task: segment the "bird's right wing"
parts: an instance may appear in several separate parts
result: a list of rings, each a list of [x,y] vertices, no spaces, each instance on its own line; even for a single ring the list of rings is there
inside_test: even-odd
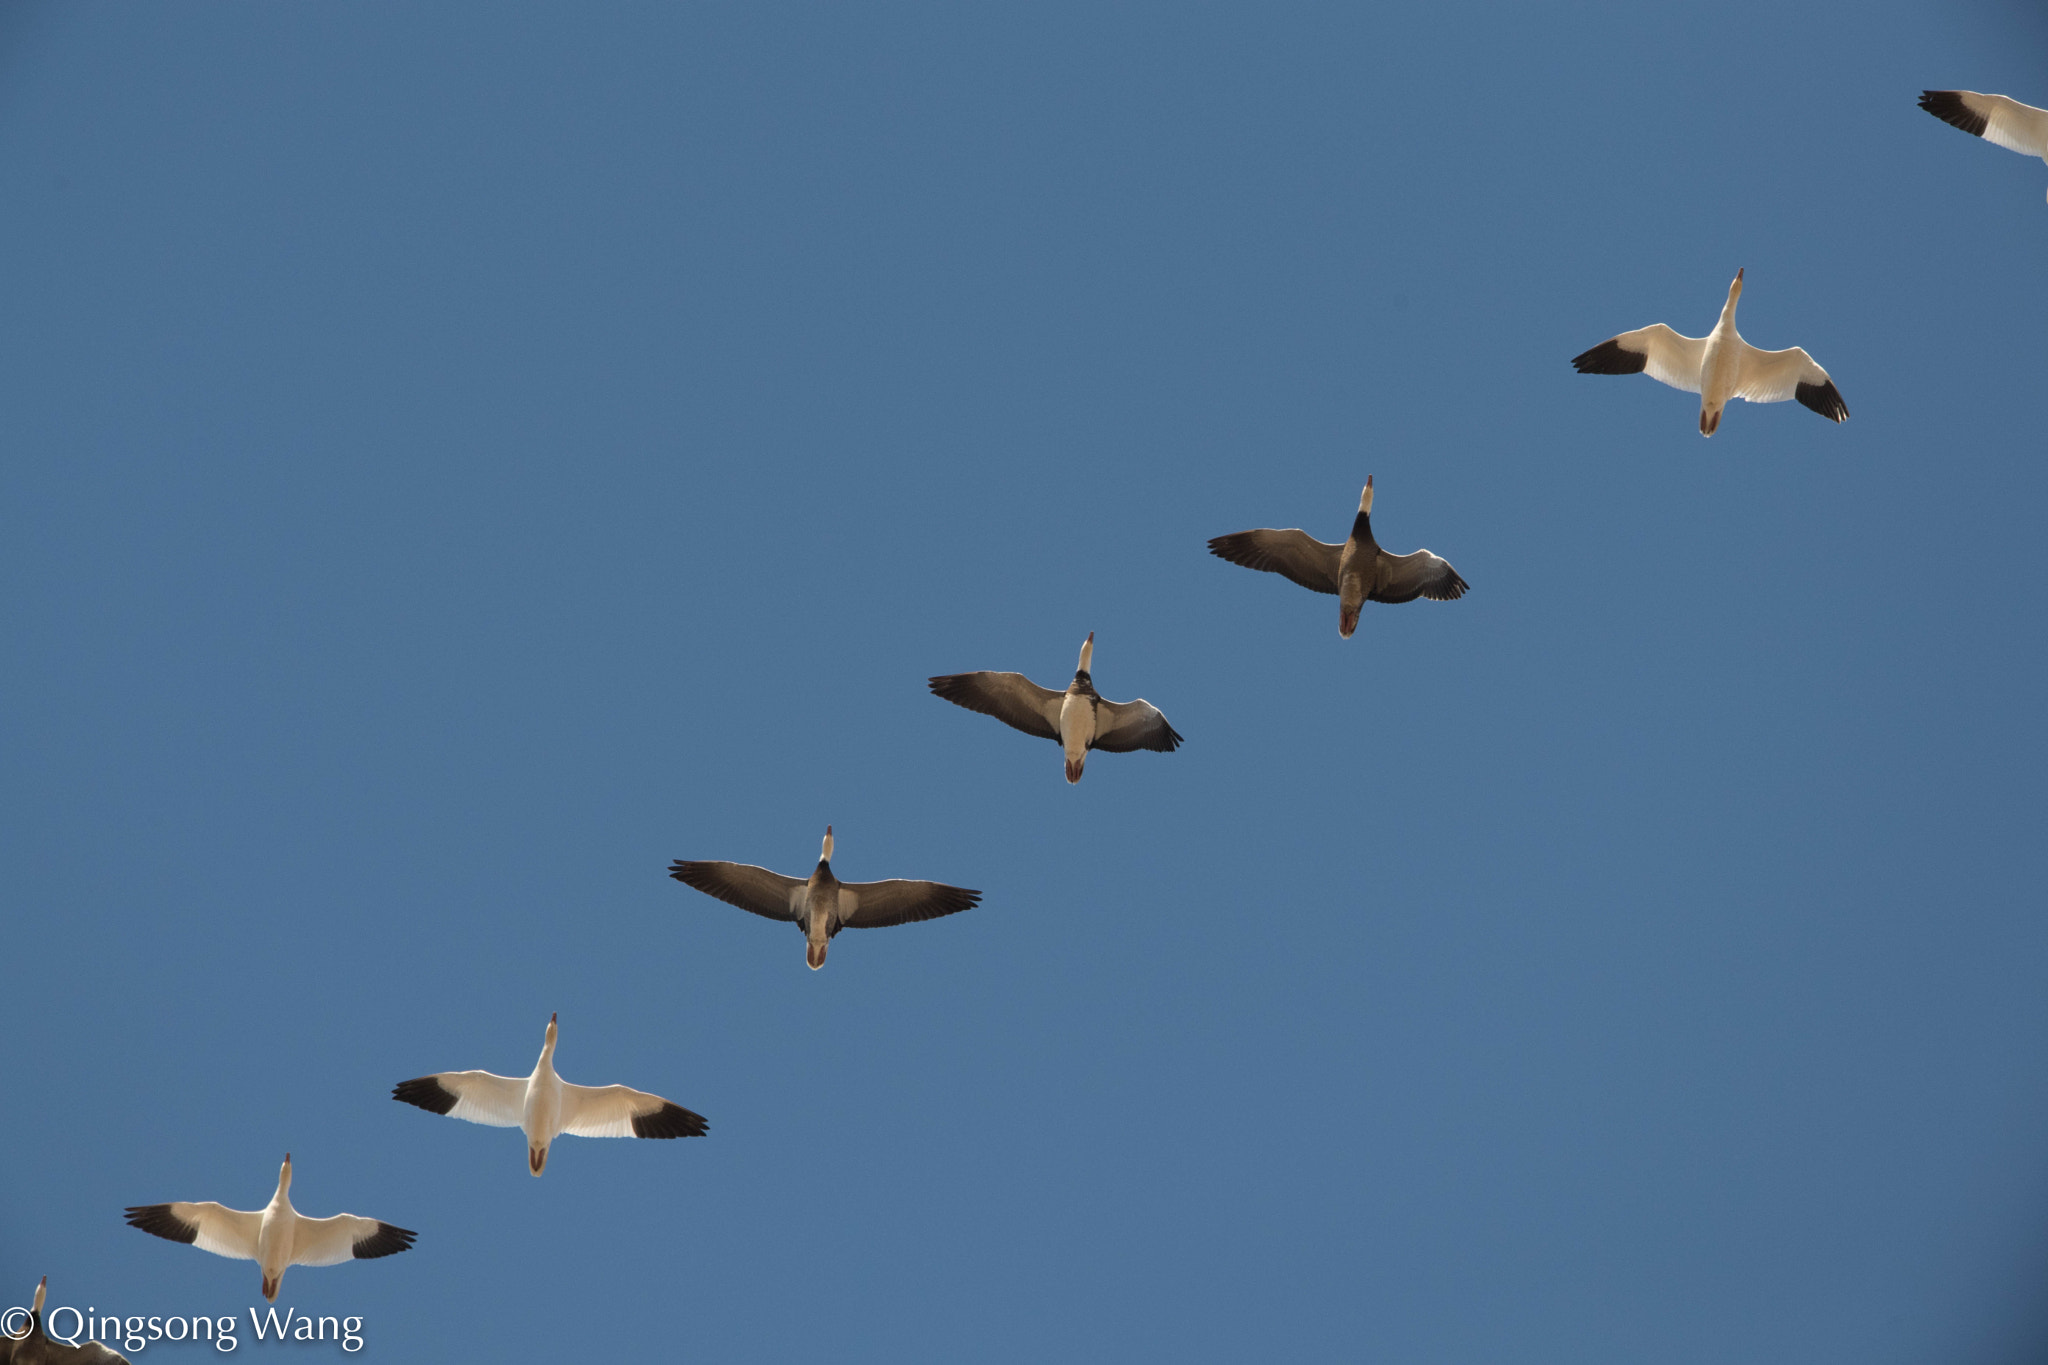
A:
[[[315,1220],[300,1215],[296,1223],[290,1264],[313,1267],[339,1264],[352,1259],[373,1259],[409,1250],[418,1236],[415,1232],[374,1219],[347,1214],[341,1214]]]
[[[2048,159],[2048,111],[2000,95],[1956,90],[1923,92],[1919,105],[1923,110],[1964,131],[2023,154]]]
[[[1583,374],[1624,374],[1645,373],[1662,383],[1693,394],[1701,391],[1706,339],[1683,336],[1661,322],[1617,336],[1573,358],[1574,369]]]
[[[984,671],[931,677],[927,683],[932,693],[961,707],[993,717],[1025,733],[1059,742],[1060,736],[1058,725],[1063,693],[1047,689],[1014,672]]]
[[[1320,593],[1337,594],[1339,590],[1338,575],[1343,546],[1321,542],[1298,528],[1281,530],[1260,529],[1216,537],[1207,542],[1211,553],[1225,561],[1255,570],[1278,573],[1301,586]]]
[[[724,861],[678,861],[672,864],[670,874],[672,878],[730,904],[772,920],[795,922],[807,881],[781,875],[761,867]]]
[[[660,1096],[621,1085],[590,1087],[563,1082],[562,1132],[589,1137],[628,1137],[670,1139],[705,1135],[708,1129],[706,1119]]]
[[[894,879],[869,883],[842,883],[840,889],[840,915],[845,928],[885,927],[928,920],[973,908],[982,897],[979,891],[929,881]]]
[[[1762,404],[1794,398],[1806,407],[1838,423],[1847,419],[1849,414],[1843,399],[1826,371],[1798,346],[1778,351],[1763,351],[1744,342],[1736,394],[1748,401]]]
[[[1423,548],[1408,555],[1392,555],[1382,550],[1380,557],[1380,574],[1370,600],[1392,603],[1405,603],[1420,596],[1435,600],[1457,600],[1468,590],[1468,585],[1447,561]]]
[[[435,1113],[488,1126],[511,1127],[521,1126],[528,1083],[524,1078],[508,1078],[481,1071],[434,1074],[405,1081],[394,1087],[392,1098]]]
[[[196,1203],[180,1202],[126,1208],[125,1215],[129,1225],[165,1239],[186,1244],[231,1259],[256,1259],[262,1214],[229,1209],[214,1201]]]

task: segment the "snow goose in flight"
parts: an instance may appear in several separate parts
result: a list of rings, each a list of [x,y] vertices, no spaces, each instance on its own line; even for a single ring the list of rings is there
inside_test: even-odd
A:
[[[1736,331],[1735,314],[1743,283],[1743,270],[1738,270],[1715,328],[1704,338],[1687,337],[1660,323],[1617,336],[1573,358],[1572,364],[1581,374],[1632,374],[1645,372],[1662,383],[1701,396],[1699,427],[1703,437],[1716,433],[1725,404],[1738,397],[1760,404],[1792,399],[1838,424],[1850,415],[1830,376],[1801,348],[1765,352],[1748,344]]]
[[[723,901],[769,919],[795,923],[806,936],[808,966],[815,971],[824,964],[829,940],[843,928],[885,927],[928,920],[970,909],[979,902],[982,892],[930,881],[894,879],[867,883],[841,883],[829,868],[835,842],[829,824],[822,843],[820,859],[808,880],[782,875],[758,866],[722,861],[674,861],[669,872],[672,878]]]
[[[1081,648],[1077,671],[1064,693],[1041,687],[1018,673],[985,671],[931,677],[927,682],[933,694],[969,710],[989,715],[1020,731],[1059,743],[1064,751],[1066,780],[1070,784],[1080,781],[1089,750],[1128,752],[1141,749],[1171,753],[1184,741],[1158,709],[1143,699],[1125,703],[1109,702],[1097,693],[1091,680],[1092,630]]]
[[[1279,574],[1310,590],[1340,597],[1340,637],[1352,638],[1365,600],[1396,604],[1424,597],[1434,600],[1457,600],[1469,586],[1447,561],[1425,549],[1406,555],[1391,555],[1377,544],[1369,524],[1375,489],[1369,474],[1348,539],[1340,545],[1321,542],[1299,529],[1259,529],[1217,537],[1208,541],[1211,553],[1233,564]]]
[[[324,1266],[351,1260],[383,1257],[411,1249],[417,1234],[378,1220],[345,1214],[314,1220],[296,1212],[287,1194],[292,1180],[292,1160],[288,1153],[280,1170],[276,1192],[264,1210],[252,1212],[229,1209],[216,1202],[176,1202],[125,1209],[128,1224],[151,1234],[234,1259],[252,1259],[259,1263],[265,1300],[274,1304],[285,1269],[293,1265]]]
[[[1920,98],[1919,107],[1932,115],[1968,133],[2011,150],[2048,161],[2048,110],[2032,107],[2002,95],[1960,90],[1927,91]]]
[[[552,1141],[560,1135],[670,1139],[705,1135],[706,1119],[661,1097],[619,1085],[588,1087],[567,1083],[555,1072],[553,1060],[558,1038],[557,1016],[551,1015],[536,1068],[528,1078],[509,1078],[482,1071],[440,1073],[403,1081],[393,1088],[392,1098],[438,1114],[489,1126],[522,1128],[528,1141],[530,1174],[542,1176]]]
[[[54,1340],[45,1333],[43,1311],[47,1285],[46,1275],[35,1290],[26,1321],[11,1318],[0,1322],[0,1365],[128,1365],[128,1358],[98,1342],[84,1341],[71,1342]],[[68,1334],[74,1339],[82,1335],[82,1329]]]

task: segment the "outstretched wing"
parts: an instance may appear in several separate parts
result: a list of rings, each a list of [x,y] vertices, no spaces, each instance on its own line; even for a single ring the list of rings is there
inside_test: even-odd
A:
[[[797,916],[807,882],[778,874],[761,867],[722,861],[677,861],[673,862],[670,871],[671,877],[718,899],[769,919],[794,922]]]
[[[178,1202],[126,1208],[125,1215],[129,1225],[151,1234],[232,1259],[255,1259],[262,1214],[229,1209],[216,1202]]]
[[[1942,91],[1924,91],[1918,103],[1923,110],[1964,131],[1995,144],[2028,155],[2048,159],[2048,111],[2000,95],[1958,90]]]
[[[1457,600],[1468,590],[1468,585],[1447,561],[1424,549],[1406,555],[1380,554],[1378,580],[1368,599],[1384,603],[1405,603],[1420,596],[1436,600]]]
[[[290,1264],[308,1266],[334,1265],[353,1259],[374,1259],[411,1249],[417,1233],[374,1219],[342,1214],[316,1220],[302,1216],[296,1220]]]
[[[1259,529],[1212,538],[1208,543],[1210,553],[1231,563],[1256,570],[1277,573],[1310,590],[1334,595],[1339,592],[1338,575],[1343,546],[1321,542],[1297,528],[1281,530]]]
[[[1047,689],[1014,672],[984,671],[931,677],[927,684],[934,695],[970,710],[995,717],[1010,726],[1028,734],[1059,742],[1058,717],[1063,693]]]
[[[1173,729],[1159,710],[1143,699],[1124,703],[1102,702],[1101,711],[1108,713],[1109,723],[1105,726],[1098,720],[1098,730],[1090,748],[1110,752],[1128,752],[1140,749],[1172,753],[1182,742],[1183,737]]]
[[[401,1082],[393,1089],[392,1098],[434,1113],[488,1126],[513,1127],[521,1125],[528,1080],[509,1078],[482,1071],[466,1071],[425,1076]]]
[[[1706,339],[1683,336],[1661,322],[1617,336],[1573,358],[1574,369],[1583,374],[1624,374],[1645,373],[1662,383],[1695,394],[1701,390]]]
[[[561,1131],[584,1137],[632,1137],[666,1139],[704,1135],[709,1127],[702,1117],[659,1096],[620,1085],[588,1087],[563,1082]]]
[[[893,879],[869,883],[841,883],[839,901],[841,924],[849,928],[885,927],[937,918],[973,908],[980,900],[981,892],[930,881]]]
[[[1848,410],[1828,374],[1800,347],[1777,351],[1762,351],[1744,342],[1736,395],[1755,403],[1770,403],[1795,398],[1803,405],[1838,423],[1848,418]]]

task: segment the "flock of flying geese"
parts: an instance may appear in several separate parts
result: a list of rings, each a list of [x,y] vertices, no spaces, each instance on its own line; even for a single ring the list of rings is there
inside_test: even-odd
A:
[[[477,1071],[444,1072],[400,1082],[391,1097],[430,1112],[489,1126],[522,1128],[531,1175],[543,1175],[553,1141],[561,1135],[669,1139],[705,1135],[706,1119],[659,1096],[620,1085],[585,1087],[564,1081],[553,1068],[559,1024],[551,1015],[536,1068],[524,1079]],[[1703,338],[1686,337],[1661,322],[1615,336],[1572,359],[1580,374],[1646,374],[1662,383],[1700,396],[1699,431],[1712,437],[1730,400],[1769,403],[1792,399],[1839,424],[1848,411],[1829,374],[1802,348],[1762,351],[1741,338],[1734,323],[1745,272],[1738,269],[1715,327]],[[951,915],[978,905],[981,892],[920,879],[841,883],[830,870],[835,840],[828,824],[817,865],[806,879],[729,861],[675,861],[672,878],[753,914],[796,925],[805,936],[808,967],[822,968],[830,941],[841,929],[888,927]],[[415,1232],[350,1213],[315,1219],[298,1213],[289,1199],[293,1162],[286,1155],[271,1202],[259,1212],[230,1209],[216,1202],[175,1202],[127,1208],[129,1226],[226,1257],[258,1262],[264,1298],[274,1303],[286,1268],[383,1257],[412,1248]],[[1280,575],[1306,589],[1339,597],[1339,636],[1352,637],[1364,604],[1458,599],[1469,586],[1447,561],[1425,549],[1398,556],[1379,547],[1371,527],[1374,481],[1368,475],[1349,535],[1342,544],[1319,541],[1301,529],[1257,529],[1212,538],[1209,552],[1235,565]],[[931,677],[933,695],[1062,746],[1067,783],[1080,781],[1089,752],[1175,751],[1183,738],[1149,701],[1109,702],[1092,685],[1093,632],[1081,646],[1077,670],[1064,691],[1041,686],[1018,673],[985,671]],[[1925,91],[1918,105],[1932,115],[1986,141],[2048,161],[2048,112],[1999,95],[1964,91]],[[41,1329],[46,1280],[37,1288],[27,1337],[0,1340],[0,1365],[124,1360],[101,1344],[52,1342]]]

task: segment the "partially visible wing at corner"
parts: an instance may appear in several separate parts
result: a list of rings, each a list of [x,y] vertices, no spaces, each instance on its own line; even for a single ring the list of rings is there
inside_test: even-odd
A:
[[[178,1202],[125,1209],[127,1224],[150,1234],[233,1259],[255,1259],[261,1213],[228,1209],[215,1201],[199,1202]]]
[[[1688,392],[1699,393],[1707,339],[1686,337],[1661,323],[1618,335],[1572,359],[1576,372],[1588,374],[1624,374],[1645,373],[1662,383]]]
[[[1469,586],[1447,561],[1424,549],[1405,555],[1397,556],[1381,551],[1379,579],[1369,599],[1384,603],[1401,603],[1411,601],[1420,596],[1436,600],[1455,600],[1463,596]]]
[[[982,892],[930,881],[894,879],[868,883],[843,883],[840,889],[843,927],[854,928],[886,927],[942,917],[976,907]],[[847,909],[847,896],[854,898],[850,913]]]
[[[1777,351],[1762,351],[1745,343],[1736,394],[1749,402],[1766,403],[1794,399],[1810,409],[1838,423],[1848,418],[1848,410],[1827,372],[1800,347]]]
[[[1110,752],[1129,752],[1141,749],[1162,752],[1173,752],[1183,741],[1183,737],[1174,730],[1160,711],[1144,699],[1124,703],[1102,702],[1102,709],[1110,715],[1110,724],[1099,729],[1090,748]]]
[[[1016,672],[981,671],[931,677],[927,682],[932,694],[969,710],[994,717],[1027,734],[1059,741],[1058,714],[1063,693],[1039,686]]]
[[[1958,90],[1940,91],[1923,91],[1918,107],[1961,130],[2022,154],[2048,159],[2048,111],[2000,95]]]
[[[672,878],[723,901],[763,917],[781,921],[795,921],[797,900],[807,883],[757,866],[721,861],[678,861],[672,864],[670,874]]]
[[[1259,529],[1216,537],[1207,542],[1212,555],[1249,569],[1277,573],[1312,591],[1335,595],[1339,591],[1338,572],[1343,546],[1321,542],[1298,528],[1281,530]]]

